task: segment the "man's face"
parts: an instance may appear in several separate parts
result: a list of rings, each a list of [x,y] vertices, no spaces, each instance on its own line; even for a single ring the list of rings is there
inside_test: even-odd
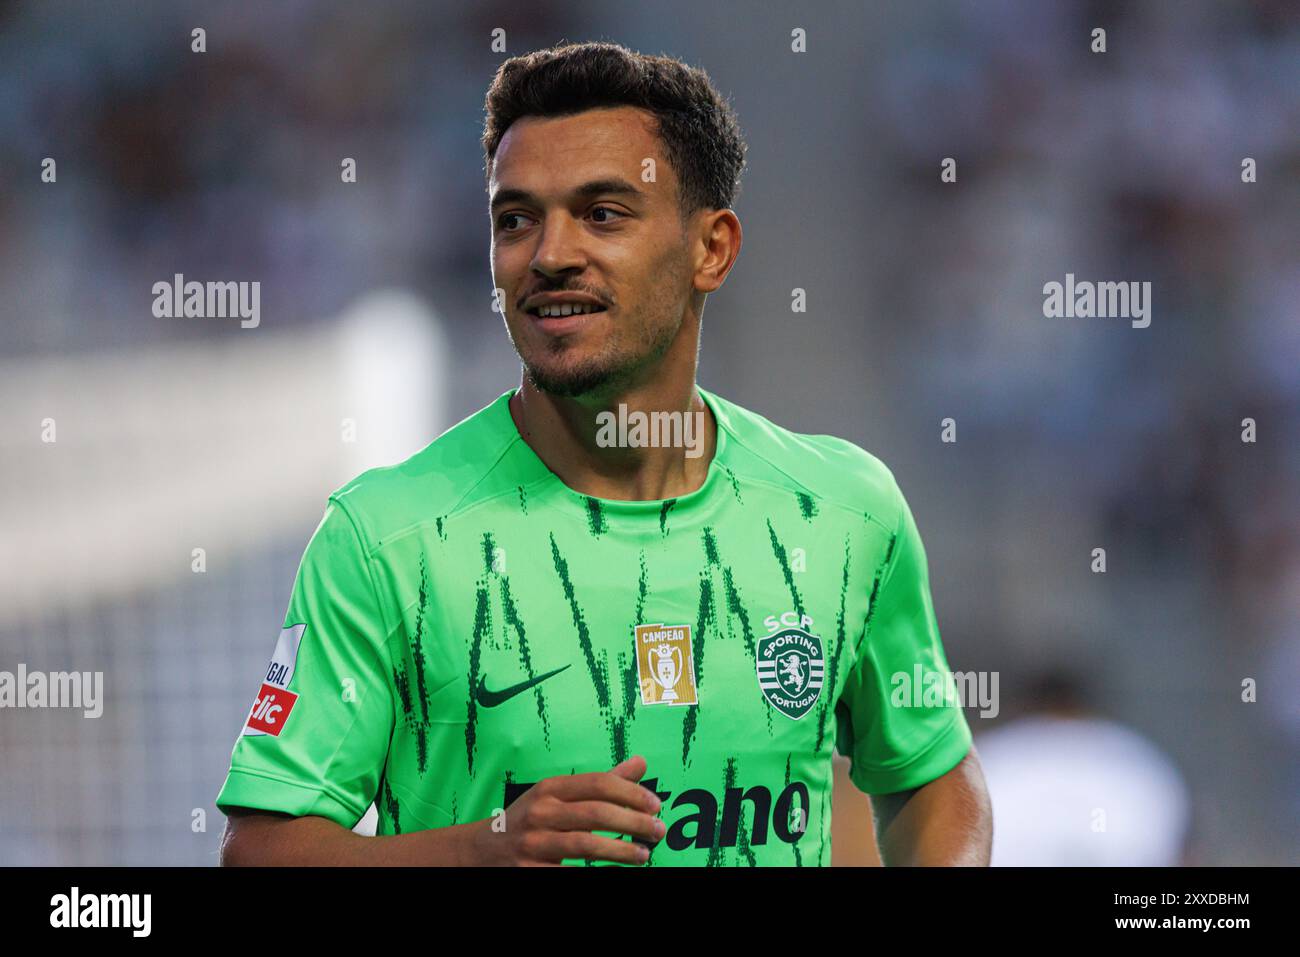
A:
[[[492,209],[492,269],[495,285],[502,290],[506,327],[530,380],[541,390],[558,396],[607,395],[647,378],[679,333],[693,287],[686,238],[678,209],[678,182],[653,131],[651,113],[621,106],[555,118],[526,117],[511,125],[498,147],[489,184]],[[604,311],[549,317],[538,314],[544,299],[559,305],[593,301]],[[654,160],[654,182],[642,182],[647,159]]]

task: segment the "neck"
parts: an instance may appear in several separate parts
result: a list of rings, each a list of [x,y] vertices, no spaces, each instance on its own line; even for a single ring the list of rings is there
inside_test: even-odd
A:
[[[716,446],[716,424],[710,410],[696,392],[693,367],[689,374],[634,386],[603,396],[558,397],[538,390],[526,376],[508,404],[517,429],[539,458],[570,488],[582,494],[613,500],[653,500],[680,497],[695,491],[704,483]]]

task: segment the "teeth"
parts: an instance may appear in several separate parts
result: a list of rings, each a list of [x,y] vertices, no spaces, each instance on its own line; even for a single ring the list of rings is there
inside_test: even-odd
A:
[[[568,303],[551,305],[544,305],[535,310],[540,317],[562,317],[577,314],[587,314],[598,311],[602,311],[601,307],[586,304]]]

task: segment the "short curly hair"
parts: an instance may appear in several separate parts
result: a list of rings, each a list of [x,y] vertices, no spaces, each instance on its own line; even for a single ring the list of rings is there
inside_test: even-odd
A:
[[[679,180],[679,209],[684,219],[699,209],[730,209],[738,195],[747,149],[734,112],[704,71],[668,57],[644,55],[607,41],[561,44],[506,60],[499,68],[485,98],[486,121],[482,138],[486,176],[490,180],[494,158],[504,134],[515,121],[526,116],[555,117],[577,114],[590,109],[624,106],[640,107],[656,116],[656,132]]]

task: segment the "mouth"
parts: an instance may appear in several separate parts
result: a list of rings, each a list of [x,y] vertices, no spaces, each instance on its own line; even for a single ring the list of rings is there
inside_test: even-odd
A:
[[[526,311],[535,318],[541,319],[548,318],[561,318],[576,315],[586,315],[606,311],[604,306],[585,303],[555,303],[540,305]]]
[[[582,303],[559,303],[542,305],[525,311],[532,318],[534,325],[546,333],[556,335],[572,332],[594,321],[594,317],[607,312],[604,306]]]

